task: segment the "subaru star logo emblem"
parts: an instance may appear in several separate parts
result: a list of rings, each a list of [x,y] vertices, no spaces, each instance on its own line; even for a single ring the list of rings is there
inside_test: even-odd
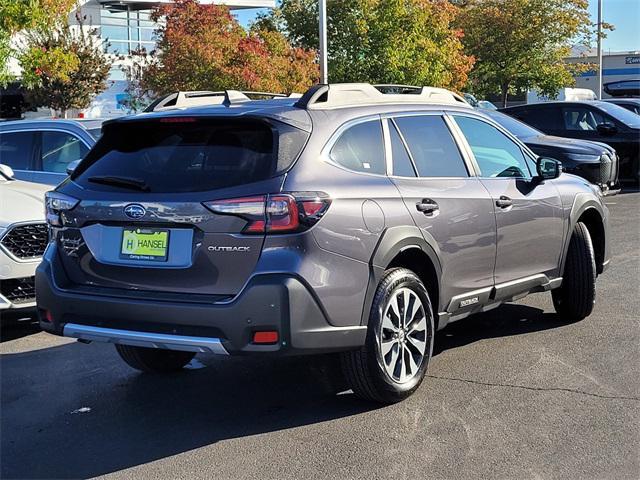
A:
[[[133,219],[138,219],[143,217],[147,213],[144,207],[138,204],[128,204],[124,209],[125,215]]]

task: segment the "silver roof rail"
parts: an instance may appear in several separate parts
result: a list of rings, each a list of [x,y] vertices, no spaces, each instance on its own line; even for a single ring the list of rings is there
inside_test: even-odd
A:
[[[297,107],[307,109],[328,109],[352,106],[365,105],[407,103],[445,104],[471,107],[461,95],[443,88],[425,86],[421,87],[406,85],[379,85],[375,86],[367,83],[344,83],[342,84],[322,84],[311,87],[296,104]]]
[[[155,101],[145,109],[145,112],[150,112],[197,106],[218,105],[223,105],[228,106],[251,101],[251,97],[282,98],[298,98],[302,95],[293,93],[289,95],[281,93],[250,91],[226,90],[222,91],[180,91],[169,94]]]

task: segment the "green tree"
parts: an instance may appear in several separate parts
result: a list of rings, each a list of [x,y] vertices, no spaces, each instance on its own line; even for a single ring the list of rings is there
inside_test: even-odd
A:
[[[462,89],[467,81],[467,75],[473,64],[473,58],[464,54],[461,40],[462,32],[452,27],[459,9],[446,0],[329,0],[327,5],[328,27],[328,51],[329,79],[333,82],[360,82],[428,85]],[[279,9],[258,19],[256,26],[260,28],[282,31],[293,45],[308,48],[318,48],[318,0],[283,0]]]
[[[98,38],[96,30],[84,28],[84,19],[78,15],[78,25],[72,27],[65,23],[50,29],[31,31],[27,33],[18,58],[22,71],[22,82],[30,91],[30,99],[33,105],[49,107],[66,117],[68,110],[87,108],[94,96],[106,89],[108,75],[112,62],[104,53],[104,42]]]
[[[594,34],[594,27],[587,12],[588,0],[467,0],[458,24],[465,32],[463,40],[467,53],[474,56],[476,63],[471,76],[472,90],[482,95],[499,94],[504,107],[507,103],[508,94],[534,88],[545,94],[553,97],[561,87],[574,85],[573,76],[592,67],[587,64],[569,64],[564,61],[570,54],[573,46],[589,47]]]
[[[140,98],[149,98],[181,90],[214,90],[233,89],[282,92],[304,91],[318,79],[318,69],[315,51],[297,47],[292,47],[281,33],[257,27],[247,32],[229,12],[227,7],[208,4],[201,4],[193,0],[178,0],[173,4],[161,6],[154,14],[155,19],[163,19],[155,33],[159,46],[154,52],[139,52],[133,66],[125,67],[125,72],[130,82],[130,106],[134,108],[140,105]]]
[[[40,29],[46,30],[65,22],[67,17],[77,0],[0,0],[0,86],[4,86],[14,79],[9,70],[9,63],[11,58],[15,58],[17,54],[10,42],[16,33],[26,30]]]

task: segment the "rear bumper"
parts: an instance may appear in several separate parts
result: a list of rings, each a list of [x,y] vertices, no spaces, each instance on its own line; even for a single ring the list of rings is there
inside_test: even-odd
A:
[[[46,332],[88,340],[143,346],[221,353],[263,353],[276,352],[290,354],[317,353],[352,349],[363,345],[367,327],[334,327],[329,324],[323,310],[301,278],[280,274],[267,274],[254,276],[238,295],[228,302],[198,301],[178,301],[174,295],[169,302],[157,298],[150,300],[106,293],[104,289],[92,293],[90,289],[81,289],[70,285],[58,260],[55,246],[51,245],[36,272],[37,301],[39,312],[49,311],[52,322],[40,315],[40,325]],[[255,331],[278,331],[279,342],[267,345],[251,343]]]

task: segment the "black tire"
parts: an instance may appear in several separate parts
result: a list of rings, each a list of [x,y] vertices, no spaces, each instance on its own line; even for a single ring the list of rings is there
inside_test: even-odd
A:
[[[133,368],[148,373],[168,373],[180,371],[184,366],[188,364],[195,355],[194,352],[181,351],[141,347],[116,344],[116,350],[124,361]]]
[[[403,400],[412,394],[420,385],[424,377],[433,350],[434,320],[430,299],[427,290],[417,275],[407,268],[393,268],[386,272],[378,285],[371,309],[365,345],[358,350],[345,352],[341,356],[341,365],[348,384],[358,397],[371,401],[389,404]],[[425,351],[413,377],[402,383],[395,380],[384,368],[385,357],[382,353],[381,340],[383,316],[390,302],[401,289],[408,289],[415,293],[421,302],[425,319],[425,331],[424,335]],[[409,344],[408,334],[404,333],[402,337]],[[404,362],[406,358],[404,350],[400,350]]]
[[[579,321],[591,314],[595,303],[596,293],[596,267],[594,250],[589,232],[584,223],[578,221],[571,238],[564,269],[563,279],[561,287],[552,291],[552,296],[555,309],[562,320],[571,321]]]

